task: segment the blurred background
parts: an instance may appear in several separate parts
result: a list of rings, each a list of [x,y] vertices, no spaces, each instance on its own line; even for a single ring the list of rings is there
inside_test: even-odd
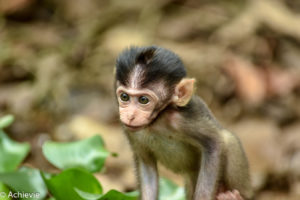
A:
[[[25,161],[26,165],[50,171],[56,170],[42,157],[41,146],[46,140],[71,141],[88,137],[99,133],[105,140],[107,149],[120,155],[108,159],[105,172],[97,175],[106,191],[112,188],[124,191],[130,191],[136,188],[130,149],[120,127],[113,88],[113,70],[116,58],[122,49],[131,45],[158,45],[170,49],[180,55],[187,68],[189,76],[197,79],[197,92],[207,103],[221,123],[240,137],[245,148],[250,164],[252,181],[258,200],[279,199],[289,200],[300,199],[300,1],[296,0],[157,0],[123,1],[119,0],[0,0],[0,116],[7,114],[14,114],[17,120],[9,130],[10,137],[18,141],[31,142],[32,148],[30,155]],[[179,177],[161,167],[161,174],[170,178],[178,184],[183,184]]]

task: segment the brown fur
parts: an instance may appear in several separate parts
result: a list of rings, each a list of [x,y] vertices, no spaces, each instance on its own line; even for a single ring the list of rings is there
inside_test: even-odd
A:
[[[175,87],[171,102],[165,100],[163,105],[154,109],[149,105],[152,109],[141,111],[138,105],[134,102],[127,102],[131,107],[124,111],[120,105],[120,111],[121,121],[125,124],[124,128],[131,145],[134,154],[142,200],[156,200],[158,196],[158,175],[156,163],[158,161],[174,172],[181,174],[185,177],[186,183],[187,200],[222,200],[230,199],[235,200],[239,200],[243,197],[249,200],[252,196],[252,192],[250,184],[247,160],[239,140],[236,136],[223,128],[216,120],[203,101],[198,97],[193,94],[194,86],[194,79],[184,79]],[[139,120],[133,125],[141,125],[138,129],[129,128],[130,122],[128,112],[135,113]],[[124,91],[134,95],[133,88],[128,88]],[[143,115],[138,113],[147,112],[156,112],[151,115]],[[220,190],[225,188],[227,192],[219,194]],[[154,101],[153,104],[158,105],[162,101]],[[161,96],[155,89],[157,96]],[[239,192],[230,192],[236,190]]]

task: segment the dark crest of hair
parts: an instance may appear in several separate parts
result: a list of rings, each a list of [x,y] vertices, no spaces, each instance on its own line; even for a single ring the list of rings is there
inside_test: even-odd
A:
[[[137,65],[143,68],[143,71],[140,83],[140,87],[146,87],[148,84],[162,80],[166,82],[167,84],[172,86],[179,82],[182,78],[186,76],[186,71],[182,62],[180,58],[174,53],[169,50],[160,47],[152,46],[147,47],[131,47],[125,50],[121,53],[117,59],[116,66],[116,80],[120,81],[120,83],[124,85],[128,85],[131,72],[134,70]]]

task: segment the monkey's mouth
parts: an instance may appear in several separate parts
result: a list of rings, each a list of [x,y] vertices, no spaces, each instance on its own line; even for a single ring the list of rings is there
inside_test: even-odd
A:
[[[136,131],[141,129],[145,126],[133,126],[126,124],[123,125],[127,126],[125,127],[132,131]]]

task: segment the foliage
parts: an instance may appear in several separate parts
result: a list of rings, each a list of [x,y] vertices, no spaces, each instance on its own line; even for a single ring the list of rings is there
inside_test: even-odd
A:
[[[81,141],[65,143],[50,142],[50,141],[46,142],[43,146],[43,152],[48,161],[58,168],[63,170],[72,167],[81,167],[91,172],[96,172],[102,169],[105,159],[109,154],[103,147],[104,144],[100,136],[97,135],[90,138]]]
[[[12,140],[4,133],[3,128],[7,127],[13,122],[14,118],[12,115],[7,115],[7,116],[0,118],[0,173],[3,172],[9,172],[15,170],[18,166],[24,159],[28,153],[30,149],[30,148],[29,144],[25,143],[21,144]]]
[[[3,129],[7,127],[13,123],[14,119],[15,118],[11,115],[7,115],[1,118],[0,119],[0,129]]]
[[[181,187],[179,187],[173,183],[169,180],[165,179],[160,179],[159,184],[161,189],[160,194],[160,199],[163,200],[184,200],[185,198],[184,189]]]
[[[124,193],[115,190],[111,190],[104,194],[101,185],[92,173],[100,171],[103,168],[105,160],[110,153],[104,147],[104,143],[102,139],[99,135],[80,141],[65,143],[52,142],[48,141],[43,146],[43,153],[47,160],[62,171],[57,174],[50,173],[41,171],[37,169],[25,167],[17,168],[28,154],[30,148],[29,144],[23,143],[18,143],[10,139],[5,133],[3,129],[9,126],[13,121],[13,116],[6,116],[0,119],[0,194],[7,194],[4,196],[0,196],[0,200],[7,200],[14,199],[8,196],[11,191],[15,193],[30,194],[31,196],[27,197],[17,196],[21,199],[38,200],[44,199],[59,200],[73,199],[71,200],[136,200],[138,196],[138,192]],[[184,195],[183,188],[177,186],[168,180],[162,179],[160,182],[160,199],[184,200]]]
[[[79,200],[83,199],[81,193],[86,193],[97,196],[102,194],[102,187],[98,181],[92,174],[87,171],[83,169],[77,168],[71,168],[61,172],[60,174],[48,177],[47,176],[43,176],[47,186],[51,194],[57,199],[64,199],[68,197],[67,199]]]
[[[47,190],[44,182],[40,174],[40,171],[36,169],[28,168],[20,168],[19,170],[12,172],[1,173],[0,175],[0,179],[3,183],[14,191],[16,192],[20,191],[19,192],[23,191],[27,193],[38,193],[39,198],[23,198],[26,199],[32,200],[37,199],[43,199],[47,194]]]

